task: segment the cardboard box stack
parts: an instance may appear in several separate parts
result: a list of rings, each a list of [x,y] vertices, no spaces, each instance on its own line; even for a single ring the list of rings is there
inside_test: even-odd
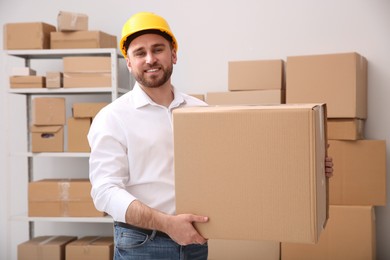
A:
[[[284,76],[284,60],[254,60],[252,61],[232,61],[228,63],[228,91],[224,92],[210,92],[206,93],[206,102],[210,105],[249,105],[272,104],[280,104],[285,103]]]
[[[91,185],[89,179],[41,179],[43,180],[34,181],[29,183],[28,192],[28,215],[31,217],[98,217],[105,216],[104,212],[97,211],[90,195]]]
[[[76,57],[63,57],[64,77],[64,88],[77,88],[100,87],[111,87],[112,74],[111,73],[111,57],[81,56]]]
[[[64,152],[64,141],[65,109],[65,98],[57,97],[37,97],[32,100],[32,125],[30,129],[31,135],[31,152]]]
[[[109,103],[74,103],[72,109],[72,117],[68,118],[68,152],[90,152],[90,147],[87,138],[87,136],[92,120],[101,109]]]
[[[12,70],[9,78],[10,88],[44,88],[45,86],[45,77],[36,75],[36,71],[28,67],[14,67]]]
[[[384,206],[386,202],[386,144],[384,140],[370,140],[364,139],[364,123],[367,117],[367,60],[358,53],[341,53],[287,57],[287,103],[324,102],[328,107],[328,130],[329,144],[328,155],[333,158],[334,166],[334,175],[329,181],[329,195],[330,211],[329,220],[323,236],[320,239],[318,245],[306,245],[287,243],[282,243],[282,259],[375,259],[375,225],[374,206]]]

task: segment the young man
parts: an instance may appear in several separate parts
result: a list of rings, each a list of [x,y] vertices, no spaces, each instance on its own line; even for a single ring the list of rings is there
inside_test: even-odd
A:
[[[177,42],[167,22],[161,17],[152,13],[137,13],[128,20],[123,27],[120,48],[126,60],[128,68],[136,80],[133,90],[125,94],[101,110],[94,119],[88,137],[91,149],[90,162],[90,178],[92,185],[92,196],[97,209],[108,213],[114,220],[115,259],[207,259],[208,252],[207,239],[201,236],[193,226],[193,222],[208,222],[208,217],[189,214],[175,215],[175,199],[173,154],[172,110],[179,107],[190,106],[204,106],[206,103],[178,91],[171,83],[171,75],[177,60]]]

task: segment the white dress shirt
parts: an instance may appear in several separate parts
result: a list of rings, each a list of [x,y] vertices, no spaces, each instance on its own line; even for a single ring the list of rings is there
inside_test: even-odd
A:
[[[180,92],[174,88],[174,99],[168,108],[157,104],[151,100],[137,83],[133,89],[102,109],[94,119],[88,134],[88,139],[91,149],[89,164],[89,175],[92,186],[91,194],[96,208],[112,216],[115,221],[125,222],[125,214],[130,203],[136,199],[151,207],[168,214],[175,214],[174,161],[173,131],[172,122],[172,110],[177,107],[192,106],[203,106],[207,104],[202,101]]]

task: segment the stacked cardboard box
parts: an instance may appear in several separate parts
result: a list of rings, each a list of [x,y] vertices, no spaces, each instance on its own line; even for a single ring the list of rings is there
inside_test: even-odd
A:
[[[72,12],[60,11],[57,16],[57,28],[59,32],[63,32],[82,31],[87,31],[88,29],[88,24],[89,16],[85,14]]]
[[[68,126],[68,152],[90,152],[90,147],[87,138],[87,136],[92,120],[101,109],[109,103],[103,103],[74,103],[72,109],[72,117],[68,118],[67,124]]]
[[[326,102],[328,107],[328,116],[329,156],[333,158],[334,166],[334,175],[329,181],[329,201],[331,208],[327,230],[317,245],[305,245],[282,243],[282,259],[375,259],[375,220],[373,206],[382,206],[386,204],[386,145],[384,140],[364,140],[364,122],[367,117],[367,60],[358,53],[340,53],[338,54],[329,54],[287,57],[287,103],[318,102]]]
[[[64,137],[65,113],[65,98],[57,97],[37,97],[32,100],[32,125],[30,129],[31,133],[31,152],[64,152]]]
[[[232,61],[228,63],[228,91],[224,92],[208,92],[206,96],[206,102],[210,105],[249,105],[272,104],[280,104],[285,103],[284,76],[284,60],[254,60],[252,61]]]

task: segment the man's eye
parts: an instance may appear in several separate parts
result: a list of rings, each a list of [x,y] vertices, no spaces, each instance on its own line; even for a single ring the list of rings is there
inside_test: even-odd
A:
[[[137,57],[141,57],[145,56],[145,52],[136,52],[134,55]]]
[[[161,48],[157,48],[153,51],[156,53],[160,53],[165,49]]]

